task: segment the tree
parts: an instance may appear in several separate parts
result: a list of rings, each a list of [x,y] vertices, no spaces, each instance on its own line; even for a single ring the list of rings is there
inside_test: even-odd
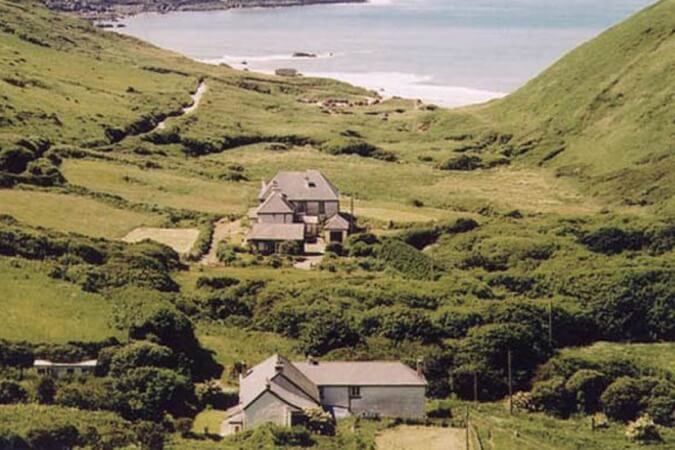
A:
[[[138,341],[124,347],[116,351],[111,360],[110,365],[110,372],[112,376],[119,376],[134,368],[141,367],[157,367],[172,368],[176,366],[175,358],[170,348],[144,341]]]
[[[622,421],[628,421],[634,419],[642,409],[642,401],[643,393],[637,380],[629,377],[621,377],[608,386],[601,396],[601,403],[604,411],[609,418]]]
[[[24,402],[27,400],[28,396],[27,392],[21,385],[16,382],[9,380],[0,380],[0,404],[10,404]]]
[[[324,314],[305,324],[300,337],[302,350],[307,354],[316,356],[320,356],[332,350],[337,348],[354,346],[360,342],[360,337],[357,331],[348,320],[337,314]]]
[[[142,421],[134,425],[134,430],[137,440],[140,445],[141,450],[164,450],[164,431],[161,426],[155,423],[146,421]]]
[[[531,399],[536,408],[542,410],[547,413],[558,417],[565,418],[569,416],[574,411],[575,407],[574,397],[565,387],[565,380],[561,377],[556,377],[549,380],[540,382],[535,384],[531,392]]]
[[[577,410],[589,414],[598,411],[600,404],[600,397],[607,386],[608,382],[603,373],[595,370],[585,369],[581,369],[574,373],[567,381],[565,387],[576,399]]]
[[[196,401],[193,386],[189,379],[169,369],[146,367],[132,369],[122,376],[113,380],[113,390],[122,393],[116,406],[116,410],[124,417],[130,420],[142,420],[159,422],[166,413],[179,417],[189,416],[193,414]]]
[[[423,312],[411,309],[396,309],[392,311],[384,314],[380,328],[380,332],[383,336],[398,342],[406,340],[414,341],[431,342],[437,340],[438,334],[429,317]]]
[[[49,404],[53,403],[57,390],[56,385],[51,377],[42,377],[37,381],[36,392],[36,398],[38,403],[45,404]]]

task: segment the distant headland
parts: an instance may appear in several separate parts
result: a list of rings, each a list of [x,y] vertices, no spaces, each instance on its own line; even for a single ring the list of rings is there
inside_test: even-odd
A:
[[[369,0],[158,0],[48,0],[41,0],[53,10],[75,14],[93,20],[113,20],[123,17],[148,12],[196,11],[219,10],[225,10],[239,8],[282,7],[327,4],[350,3],[367,3]]]

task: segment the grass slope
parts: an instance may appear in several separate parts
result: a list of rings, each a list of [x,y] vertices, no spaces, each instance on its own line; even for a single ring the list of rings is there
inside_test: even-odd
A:
[[[85,293],[73,284],[51,279],[45,273],[46,268],[39,263],[0,258],[0,307],[2,314],[0,321],[0,338],[36,342],[64,343],[70,341],[98,341],[112,336],[121,337],[120,333],[109,325],[109,319],[112,313],[112,305],[100,295]]]
[[[490,128],[515,135],[516,155],[519,146],[528,141],[535,142],[530,151],[523,147],[521,159],[531,165],[553,167],[560,174],[582,176],[594,186],[591,192],[621,196],[633,203],[667,201],[675,192],[675,124],[672,119],[675,115],[675,0],[661,0],[570,53],[521,89],[504,99],[474,111]],[[458,118],[447,121],[450,127],[461,128],[454,125]]]

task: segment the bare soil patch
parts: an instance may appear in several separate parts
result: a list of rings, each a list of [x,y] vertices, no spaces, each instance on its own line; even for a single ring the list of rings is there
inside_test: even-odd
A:
[[[155,228],[141,227],[133,230],[121,239],[125,242],[133,243],[148,239],[164,244],[172,248],[180,254],[188,253],[199,236],[199,230],[195,229],[177,229]]]
[[[430,450],[464,450],[466,446],[465,435],[465,429],[416,426],[400,426],[380,433],[376,438],[376,446],[378,450],[417,450],[421,449]]]

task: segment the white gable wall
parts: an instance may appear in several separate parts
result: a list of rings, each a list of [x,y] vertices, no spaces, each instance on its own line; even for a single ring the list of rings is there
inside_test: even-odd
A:
[[[266,391],[245,409],[245,420],[244,429],[250,429],[264,423],[273,423],[282,426],[290,425],[290,412],[294,409],[282,401],[272,393]]]

